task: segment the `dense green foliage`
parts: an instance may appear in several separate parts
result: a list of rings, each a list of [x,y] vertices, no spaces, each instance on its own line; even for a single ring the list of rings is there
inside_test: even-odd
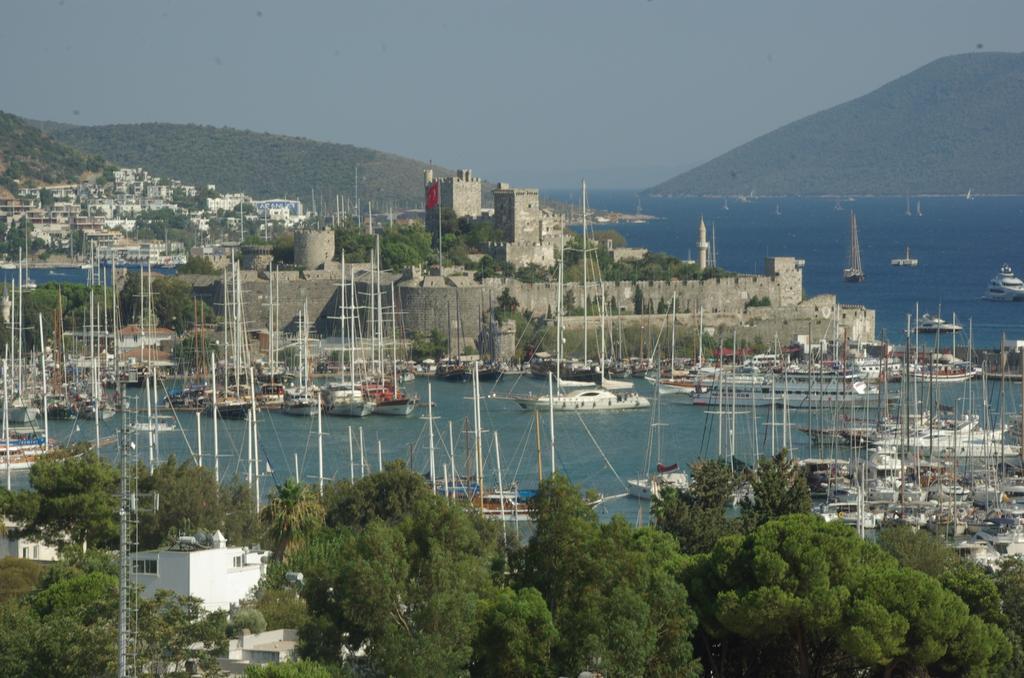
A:
[[[84,548],[116,548],[119,539],[117,493],[119,486],[119,473],[111,464],[99,458],[93,448],[87,444],[81,443],[43,457],[34,463],[29,472],[31,489],[0,493],[0,512],[19,524],[21,533],[55,545],[76,544]]]
[[[289,480],[275,488],[257,523],[249,488],[238,483],[217,487],[209,470],[171,459],[150,471],[139,469],[139,490],[161,494],[160,511],[142,514],[140,546],[157,546],[185,531],[221,529],[233,544],[263,538],[276,554],[260,587],[230,615],[203,613],[198,601],[162,593],[140,603],[138,658],[150,670],[178,676],[193,659],[202,675],[211,672],[228,636],[244,629],[299,628],[301,663],[250,671],[254,676],[433,675],[512,676],[577,675],[585,669],[607,675],[695,676],[1018,675],[1024,666],[1024,559],[1008,559],[995,575],[956,560],[947,546],[929,536],[901,528],[883,530],[879,545],[863,540],[850,527],[811,516],[806,483],[786,451],[738,474],[722,459],[697,462],[687,492],[665,491],[652,507],[654,526],[636,529],[617,516],[603,523],[575,485],[561,474],[543,481],[530,503],[533,532],[524,544],[502,538],[502,529],[465,502],[434,495],[425,480],[399,462],[356,482],[328,482],[323,491]],[[0,559],[0,675],[108,675],[116,655],[117,570],[111,551],[116,542],[117,470],[85,445],[37,462],[29,476],[32,489],[0,494],[0,511],[16,523],[15,531],[61,545],[62,561],[46,566]],[[739,483],[749,483],[752,495],[734,517],[727,508]]]
[[[213,275],[220,273],[208,258],[202,257],[197,257],[189,256],[185,264],[180,265],[176,268],[176,272],[180,274],[190,274]]]
[[[151,285],[152,297],[147,296],[146,312],[147,316],[146,321],[181,333],[191,329],[202,316],[208,323],[217,317],[213,309],[204,302],[199,301],[205,308],[201,310],[197,307],[191,284],[174,276],[153,276]],[[138,324],[143,320],[141,316],[143,300],[140,274],[136,271],[128,271],[118,289],[119,312],[122,325]]]
[[[785,125],[650,189],[651,193],[690,195],[745,195],[753,191],[759,194],[837,195],[926,193],[963,194],[970,188],[979,193],[1024,194],[1024,118],[1018,113],[1024,106],[1024,55],[1005,53],[974,53],[941,58],[864,96]]]
[[[652,505],[652,515],[654,523],[659,529],[673,535],[677,540],[682,553],[695,554],[710,551],[720,537],[736,532],[739,528],[737,521],[729,519],[726,514],[727,502],[731,502],[733,491],[738,483],[738,479],[724,462],[716,460],[703,460],[690,465],[692,474],[689,490],[684,492],[674,488],[666,488]]]
[[[51,567],[47,574],[30,593],[0,605],[0,673],[11,678],[83,675],[94,676],[113,675],[116,670],[118,593],[117,567],[112,555],[97,553],[86,556],[73,553]],[[185,659],[195,660],[197,669],[205,676],[216,670],[216,658],[226,648],[225,613],[204,613],[195,598],[184,598],[163,590],[151,599],[140,601],[138,618],[137,661],[151,673],[174,676],[185,676]]]
[[[723,537],[711,552],[694,557],[683,576],[701,621],[697,645],[705,668],[717,675],[796,675],[800,676],[855,675],[861,672],[956,675],[983,675],[999,669],[1011,657],[1012,647],[999,627],[972,613],[962,600],[932,577],[901,565],[878,546],[860,539],[852,529],[805,514],[769,521],[746,536]]]
[[[359,170],[359,196],[361,202],[372,201],[379,206],[392,199],[407,204],[421,204],[424,198],[423,179],[424,163],[371,149],[288,136],[209,126],[151,123],[84,127],[68,126],[51,132],[56,139],[86,152],[98,154],[122,166],[141,167],[158,176],[175,178],[192,185],[215,184],[219,192],[243,191],[257,197],[299,197],[307,201],[312,186],[318,195],[323,193],[333,208],[335,194],[353,197],[356,166]],[[434,167],[435,174],[449,174],[446,170]]]
[[[169,208],[162,208],[158,210],[151,210],[141,213],[136,219],[136,227],[133,235],[139,239],[175,242],[184,243],[186,247],[192,247],[195,243],[195,231],[188,216],[182,212],[177,212]]]
[[[358,672],[398,676],[467,675],[575,675],[588,667],[612,675],[684,675],[696,673],[689,637],[696,622],[688,611],[686,593],[679,581],[684,562],[670,537],[650,529],[636,530],[620,520],[602,526],[577,489],[561,476],[544,482],[531,506],[537,529],[529,546],[505,550],[496,525],[458,503],[433,495],[421,477],[394,463],[385,471],[354,483],[331,483],[324,493],[325,527],[307,527],[307,537],[285,557],[283,565],[256,597],[266,596],[275,583],[286,591],[282,570],[303,572],[301,595],[308,605],[308,621],[300,628],[301,654],[329,666],[361,647],[366,657],[346,660]]]
[[[249,486],[237,478],[218,484],[215,479],[214,471],[208,467],[199,467],[189,462],[179,464],[173,455],[150,471],[144,467],[139,469],[139,491],[145,493],[158,493],[160,497],[160,511],[141,513],[138,537],[141,548],[154,548],[174,542],[181,532],[192,534],[197,530],[209,533],[220,530],[230,544],[247,544],[259,541],[261,533],[254,511],[254,499]]]
[[[98,156],[85,154],[48,136],[26,121],[13,115],[0,111],[0,188],[4,188],[13,193],[17,191],[19,180],[22,185],[68,183],[77,182],[85,172],[97,172],[103,169],[104,163]]]
[[[420,224],[393,226],[384,230],[379,236],[381,268],[398,272],[407,267],[414,266],[422,266],[436,261],[436,253],[431,246],[431,236]],[[369,262],[377,243],[377,237],[355,228],[343,227],[335,229],[335,259],[340,260],[343,251],[347,262]]]

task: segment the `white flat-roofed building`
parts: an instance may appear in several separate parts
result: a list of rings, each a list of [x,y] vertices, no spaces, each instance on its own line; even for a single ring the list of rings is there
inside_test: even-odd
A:
[[[226,610],[245,599],[259,583],[266,569],[265,561],[266,551],[251,550],[247,547],[229,547],[223,535],[218,531],[206,540],[188,536],[179,538],[178,542],[167,548],[140,552],[132,555],[132,570],[145,596],[151,597],[159,590],[168,590],[183,596],[193,596],[203,601],[203,606],[207,611]]]
[[[0,535],[0,558],[10,557],[43,562],[54,562],[60,559],[57,548],[35,540],[14,535],[18,525],[11,521],[4,519],[4,533]]]

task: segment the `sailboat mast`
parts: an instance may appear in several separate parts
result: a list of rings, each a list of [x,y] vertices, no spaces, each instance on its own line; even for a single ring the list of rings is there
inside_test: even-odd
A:
[[[582,266],[583,270],[582,285],[582,292],[583,314],[584,319],[583,326],[583,359],[585,364],[589,358],[588,347],[588,305],[587,274],[587,220],[586,197],[586,184],[583,180],[581,195],[582,221]]]

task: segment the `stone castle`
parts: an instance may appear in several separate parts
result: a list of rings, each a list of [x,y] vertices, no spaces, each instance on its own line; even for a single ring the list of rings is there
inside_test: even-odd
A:
[[[499,260],[508,262],[518,267],[533,264],[547,267],[555,265],[555,249],[558,245],[558,238],[565,226],[564,217],[541,207],[539,188],[514,188],[502,181],[492,192],[494,225],[502,236],[502,242],[491,243],[487,253]],[[468,169],[459,169],[454,176],[435,179],[433,171],[428,169],[424,173],[425,196],[436,182],[438,190],[438,209],[426,210],[425,221],[428,230],[437,230],[440,211],[449,210],[458,218],[477,219],[487,215],[482,206],[483,183]]]
[[[670,307],[675,296],[678,324],[695,327],[701,316],[708,332],[736,332],[741,339],[778,340],[786,345],[802,334],[816,340],[840,336],[855,342],[874,340],[875,311],[859,306],[839,305],[834,295],[820,295],[810,299],[803,299],[803,261],[789,257],[767,257],[763,274],[681,281],[607,282],[603,289],[611,314],[625,323],[648,322],[650,310]],[[381,288],[387,305],[393,288],[402,331],[407,336],[436,330],[449,336],[475,337],[497,308],[497,301],[506,288],[522,309],[537,317],[553,318],[558,305],[557,283],[525,283],[512,278],[487,278],[477,282],[469,271],[447,267],[443,272],[414,269],[381,275]],[[339,309],[340,264],[333,261],[334,241],[330,231],[296,231],[296,261],[307,270],[273,272],[243,271],[243,286],[251,331],[266,327],[270,276],[279,279],[279,317],[285,327],[294,326],[303,303],[307,301],[320,335],[332,336]],[[537,193],[499,186],[495,192],[497,221],[498,205],[508,201],[501,224],[519,237],[536,239],[533,243],[524,239],[513,245],[545,247],[551,234],[536,217],[537,202],[530,199]],[[218,308],[223,299],[221,276],[188,276],[198,296]],[[369,293],[370,278],[367,264],[354,264],[349,268],[364,293]],[[563,296],[578,308],[585,301],[580,283],[566,283]],[[706,232],[702,220],[698,230],[699,265],[706,266]],[[597,287],[588,288],[591,303],[601,294]],[[635,315],[639,298],[648,315]],[[569,316],[566,321],[570,328],[583,319]]]

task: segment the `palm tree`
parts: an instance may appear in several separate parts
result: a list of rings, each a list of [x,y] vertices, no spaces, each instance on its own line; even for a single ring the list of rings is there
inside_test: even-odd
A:
[[[319,497],[310,486],[301,484],[291,478],[276,489],[268,504],[261,512],[260,519],[277,557],[282,558],[292,552],[302,541],[308,533],[324,524],[325,508]]]

